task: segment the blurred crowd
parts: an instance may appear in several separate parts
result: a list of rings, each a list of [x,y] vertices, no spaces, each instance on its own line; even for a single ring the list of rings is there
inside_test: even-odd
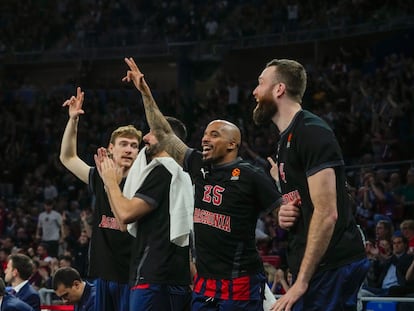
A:
[[[413,9],[406,1],[389,2],[355,1],[243,1],[109,1],[2,1],[0,13],[0,51],[66,48],[89,43],[104,46],[112,44],[130,44],[129,31],[138,30],[135,34],[143,39],[198,40],[254,35],[346,23],[358,23],[383,19],[398,13],[411,14]],[[414,157],[414,55],[393,53],[379,60],[368,51],[347,50],[342,47],[337,54],[319,64],[306,64],[309,77],[303,107],[323,117],[335,132],[341,145],[348,170],[349,193],[355,202],[355,215],[368,240],[375,244],[378,239],[377,224],[385,220],[393,231],[400,231],[402,221],[414,218],[414,167],[410,162]],[[4,271],[8,255],[17,252],[26,254],[34,259],[37,267],[32,279],[38,288],[50,286],[50,276],[57,267],[70,263],[86,278],[87,252],[90,235],[91,212],[94,202],[86,187],[62,166],[58,158],[60,143],[67,115],[60,105],[74,92],[76,85],[56,85],[45,91],[23,82],[10,84],[0,92],[0,141],[4,151],[0,156],[0,270]],[[208,88],[203,97],[189,101],[181,96],[179,90],[164,92],[154,90],[155,98],[164,113],[183,119],[189,130],[188,144],[197,148],[205,125],[214,118],[229,119],[241,128],[243,135],[241,155],[268,170],[266,157],[274,155],[278,134],[274,126],[256,127],[251,120],[251,112],[256,104],[251,93],[256,82],[250,82],[220,70],[213,76],[213,86]],[[107,89],[85,89],[85,114],[79,128],[78,154],[92,165],[95,150],[109,140],[109,133],[119,125],[133,124],[144,132],[146,125],[138,94],[128,89],[113,90],[109,85]],[[283,262],[287,233],[278,228],[271,217],[265,216],[258,221],[257,242],[261,255],[280,255]],[[40,214],[50,208],[62,217],[57,246],[49,243],[38,233]],[[271,278],[283,279],[280,271],[273,271]],[[286,289],[285,282],[278,287],[282,293]]]
[[[314,29],[339,28],[356,24],[384,22],[396,16],[407,16],[413,13],[413,6],[406,1],[393,1],[383,0],[379,1],[359,0],[350,1],[338,0],[331,1],[323,0],[314,1],[294,0],[212,0],[208,1],[194,0],[167,1],[163,0],[150,1],[118,0],[59,1],[7,0],[0,3],[0,52],[21,51],[38,51],[56,49],[71,51],[81,47],[101,47],[134,45],[151,42],[176,42],[204,40],[222,40],[276,33]]]

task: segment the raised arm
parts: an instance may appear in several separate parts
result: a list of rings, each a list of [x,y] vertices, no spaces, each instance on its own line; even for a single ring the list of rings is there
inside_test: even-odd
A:
[[[156,136],[158,141],[169,154],[182,166],[183,164],[185,154],[188,148],[188,146],[175,135],[171,127],[166,119],[159,109],[153,97],[150,89],[144,78],[144,76],[132,58],[126,58],[124,59],[130,70],[128,70],[126,76],[121,80],[129,82],[132,81],[136,87],[141,93],[145,110],[147,121],[149,126]]]
[[[61,144],[60,155],[60,160],[65,167],[81,180],[85,183],[88,183],[89,173],[90,167],[82,160],[78,157],[77,152],[77,132],[78,128],[79,116],[85,112],[82,109],[83,102],[84,98],[84,92],[82,92],[80,86],[77,89],[77,95],[72,97],[64,102],[62,106],[68,106],[69,110],[69,119],[64,132]]]

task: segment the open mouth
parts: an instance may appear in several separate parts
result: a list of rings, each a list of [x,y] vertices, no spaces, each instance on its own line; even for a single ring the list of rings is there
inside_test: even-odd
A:
[[[203,148],[202,153],[203,157],[205,157],[209,154],[212,149],[212,147],[210,146],[204,145]]]

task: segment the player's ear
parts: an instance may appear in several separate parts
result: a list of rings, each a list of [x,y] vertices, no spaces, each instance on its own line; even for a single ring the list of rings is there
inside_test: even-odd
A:
[[[232,141],[228,143],[228,150],[232,150],[240,148],[239,147],[239,145],[234,141]]]

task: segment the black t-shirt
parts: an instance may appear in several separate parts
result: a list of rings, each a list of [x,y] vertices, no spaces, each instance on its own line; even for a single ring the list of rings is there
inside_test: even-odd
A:
[[[334,168],[336,176],[337,203],[338,217],[330,244],[318,267],[318,271],[332,269],[362,258],[365,256],[361,235],[353,218],[351,201],[346,190],[346,181],[343,158],[341,150],[333,132],[323,120],[308,111],[302,110],[296,114],[294,119],[286,130],[281,133],[278,148],[277,160],[279,168],[279,176],[281,189],[284,197],[287,201],[297,198],[301,198],[301,215],[294,227],[289,232],[288,261],[292,273],[298,273],[305,249],[307,233],[313,212],[313,208],[308,187],[307,178],[326,168]]]
[[[263,271],[262,262],[256,249],[255,238],[255,229],[258,216],[262,212],[268,212],[280,205],[281,197],[274,183],[262,170],[239,158],[230,163],[209,168],[203,167],[202,156],[200,152],[190,148],[186,155],[184,168],[191,175],[195,188],[194,232],[195,236],[196,259],[197,272],[201,277],[219,279],[231,279]]]
[[[170,241],[170,229],[169,196],[171,179],[172,175],[169,172],[163,165],[159,165],[152,170],[145,179],[140,188],[136,192],[135,196],[142,199],[152,206],[153,210],[149,213],[137,221],[137,235],[134,242],[131,267],[131,277],[130,282],[132,286],[139,284],[146,283],[177,285],[190,285],[189,254],[189,247],[180,247]]]
[[[110,281],[115,281],[123,283],[128,283],[129,277],[129,267],[133,237],[127,232],[120,231],[118,223],[111,210],[107,195],[104,190],[104,184],[96,169],[92,168],[89,175],[89,189],[95,196],[94,213],[92,229],[92,235],[90,243],[90,260],[88,276],[92,278],[99,278]],[[123,188],[124,179],[121,185]]]

